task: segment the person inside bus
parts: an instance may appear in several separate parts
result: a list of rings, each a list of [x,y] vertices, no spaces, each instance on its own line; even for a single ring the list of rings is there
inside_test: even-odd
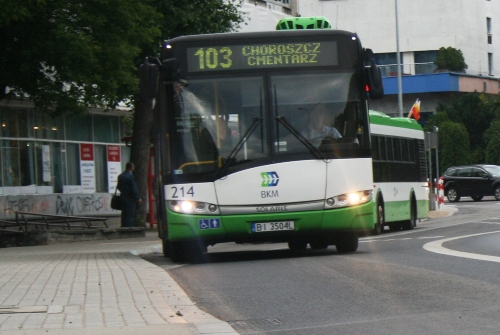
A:
[[[319,147],[324,139],[329,138],[337,139],[342,137],[339,131],[333,126],[334,120],[333,116],[326,106],[325,104],[320,104],[314,108],[309,117],[308,126],[305,132],[301,134],[312,144],[316,147]]]

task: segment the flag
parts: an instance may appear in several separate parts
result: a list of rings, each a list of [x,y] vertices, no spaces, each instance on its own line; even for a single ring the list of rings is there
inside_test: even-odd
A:
[[[414,119],[418,121],[420,118],[420,101],[418,98],[412,107],[410,112],[408,116],[408,118],[412,117],[412,115]]]

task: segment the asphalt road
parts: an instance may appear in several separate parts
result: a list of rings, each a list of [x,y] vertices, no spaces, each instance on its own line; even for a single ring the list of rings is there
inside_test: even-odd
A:
[[[200,308],[218,318],[228,322],[241,334],[313,334],[420,334],[500,334],[500,203],[489,199],[479,202],[464,200],[450,205],[459,207],[458,215],[420,222],[415,230],[394,233],[386,231],[381,235],[362,238],[358,252],[350,254],[338,254],[333,246],[323,251],[309,250],[298,256],[290,254],[285,244],[241,245],[229,243],[209,248],[209,257],[204,264],[174,264],[159,254],[147,255],[146,259],[166,269]]]

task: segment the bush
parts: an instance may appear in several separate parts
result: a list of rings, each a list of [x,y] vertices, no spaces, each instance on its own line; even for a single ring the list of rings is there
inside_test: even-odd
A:
[[[464,72],[468,67],[464,60],[463,54],[461,50],[450,47],[447,48],[441,47],[438,52],[438,54],[434,63],[437,65],[438,69],[444,69],[455,72]]]

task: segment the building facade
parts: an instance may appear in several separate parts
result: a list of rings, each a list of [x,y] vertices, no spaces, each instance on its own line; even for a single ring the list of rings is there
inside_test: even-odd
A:
[[[115,215],[119,213],[109,208],[110,194],[114,192],[118,175],[124,168],[129,156],[129,149],[121,140],[128,129],[123,117],[126,112],[117,110],[112,112],[93,111],[85,116],[64,116],[52,118],[47,115],[35,112],[31,102],[11,100],[0,102],[0,218],[12,218],[16,211],[33,212],[44,214],[73,215]]]
[[[424,112],[434,112],[437,101],[447,103],[453,95],[476,91],[494,95],[499,92],[498,79],[500,75],[500,2],[496,0],[397,0],[399,41],[403,78],[404,111],[408,112],[416,98],[420,98]],[[370,48],[375,52],[377,63],[382,67],[386,97],[380,101],[373,102],[372,107],[392,115],[397,109],[397,86],[395,77],[397,73],[396,4],[395,0],[300,0],[297,10],[300,16],[313,16],[322,15],[329,19],[333,28],[357,32],[365,48]],[[451,47],[462,50],[467,67],[465,73],[440,75],[433,62],[440,47]]]

